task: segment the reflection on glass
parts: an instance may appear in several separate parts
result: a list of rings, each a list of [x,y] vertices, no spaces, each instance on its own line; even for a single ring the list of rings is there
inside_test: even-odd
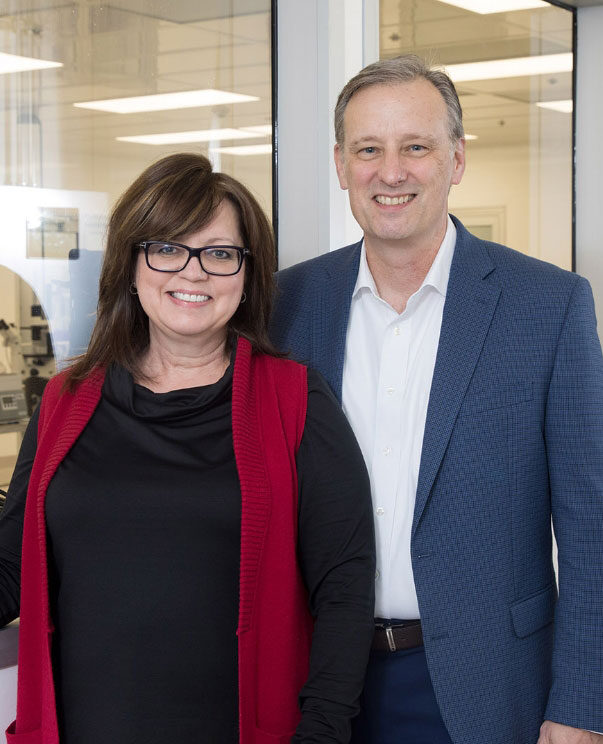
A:
[[[26,257],[31,258],[61,258],[74,260],[78,258],[78,239],[79,225],[78,210],[73,208],[38,207],[27,215],[26,229],[27,233],[26,242]]]
[[[467,144],[467,168],[461,185],[453,188],[450,194],[450,209],[473,231],[528,254],[570,269],[572,250],[572,44],[573,12],[544,3],[505,4],[501,1],[441,2],[437,0],[380,0],[380,57],[387,58],[411,51],[436,64],[444,66],[455,82],[463,109]]]
[[[232,0],[228,3],[181,0],[154,2],[88,0],[84,3],[5,1],[0,16],[0,200],[0,319],[17,334],[24,362],[17,372],[27,404],[42,383],[30,381],[54,373],[54,358],[41,366],[31,360],[50,360],[50,349],[60,367],[86,347],[95,316],[97,289],[108,211],[121,192],[152,162],[174,151],[191,150],[207,153],[217,167],[247,184],[270,216],[272,195],[270,0]],[[15,455],[17,445],[9,436],[0,436],[0,458]],[[234,150],[232,146],[241,142],[252,149]]]
[[[48,320],[44,313],[41,302],[30,284],[17,273],[0,266],[0,370],[0,489],[6,489],[11,476],[21,437],[26,427],[29,417],[38,403],[48,380],[56,371],[52,340]]]

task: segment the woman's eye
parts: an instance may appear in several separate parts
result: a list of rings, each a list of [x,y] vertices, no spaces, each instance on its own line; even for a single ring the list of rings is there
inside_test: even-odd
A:
[[[158,248],[157,253],[160,255],[172,255],[178,251],[177,247],[170,245],[163,245],[159,247]]]
[[[205,252],[207,256],[213,259],[220,260],[229,260],[233,258],[234,252],[226,249],[213,249]]]

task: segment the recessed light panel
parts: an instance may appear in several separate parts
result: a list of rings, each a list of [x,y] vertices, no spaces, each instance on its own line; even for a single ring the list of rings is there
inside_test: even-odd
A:
[[[573,69],[573,53],[561,53],[555,54],[485,61],[481,62],[458,64],[445,66],[445,70],[454,82],[475,81],[568,72]]]
[[[121,114],[210,106],[256,101],[261,100],[257,97],[225,91],[210,89],[202,89],[200,90],[187,91],[159,94],[73,103],[75,107],[83,108]]]
[[[440,0],[440,2],[480,14],[489,14],[503,12],[508,12],[529,9],[547,8],[549,4],[540,0]]]
[[[211,151],[226,154],[242,156],[262,155],[271,154],[272,152],[272,145],[268,144],[259,144],[255,145],[244,145],[236,146],[211,148]]]
[[[6,74],[18,72],[29,71],[53,68],[62,67],[62,63],[51,61],[14,55],[0,52],[0,74]]]
[[[535,103],[539,107],[556,111],[564,113],[572,113],[573,109],[573,102],[570,98],[566,100],[548,101],[543,101]]]
[[[251,126],[241,127],[244,131],[254,132],[259,135],[270,136],[272,135],[272,124],[263,124],[261,125],[255,125]]]
[[[177,132],[117,137],[118,141],[155,145],[179,144],[197,142],[204,142],[228,140],[256,138],[260,137],[261,135],[232,128],[217,129]]]

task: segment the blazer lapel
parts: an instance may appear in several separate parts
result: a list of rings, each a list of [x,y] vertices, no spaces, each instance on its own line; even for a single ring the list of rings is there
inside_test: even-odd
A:
[[[315,304],[314,324],[312,336],[312,365],[322,373],[341,404],[342,397],[342,383],[346,338],[352,296],[357,278],[362,241],[338,253],[337,258],[330,264],[322,277],[317,277],[317,286],[322,287]]]
[[[456,219],[457,239],[450,275],[444,309],[438,350],[428,406],[417,489],[413,525],[413,536],[416,531],[447,447],[457,415],[476,365],[500,295],[500,287],[483,280],[495,267],[487,251],[485,243],[469,234]]]

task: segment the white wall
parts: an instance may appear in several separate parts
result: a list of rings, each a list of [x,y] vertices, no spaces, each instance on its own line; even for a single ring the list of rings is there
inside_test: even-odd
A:
[[[576,95],[576,267],[578,272],[588,278],[593,288],[599,321],[600,336],[603,323],[603,203],[601,172],[603,174],[603,138],[601,134],[603,123],[603,51],[603,7],[590,7],[578,9],[578,53]]]
[[[462,218],[464,209],[486,208],[503,209],[505,217],[504,231],[497,238],[516,249],[530,254],[529,237],[529,173],[528,148],[490,148],[474,149],[470,141],[467,145],[467,159],[466,170],[460,185],[451,189],[449,200],[450,211]]]
[[[279,241],[279,264],[282,268],[356,240],[361,235],[349,211],[346,194],[339,189],[333,164],[333,110],[337,96],[347,80],[363,67],[378,58],[378,0],[278,0],[278,155]]]
[[[470,141],[467,145],[467,166],[461,185],[451,189],[449,203],[450,211],[463,219],[464,210],[499,210],[504,213],[504,225],[500,235],[494,238],[515,249],[537,258],[554,263],[569,270],[571,266],[571,223],[570,162],[566,154],[521,147],[475,148]],[[559,198],[559,184],[566,182],[568,187],[567,199]]]

